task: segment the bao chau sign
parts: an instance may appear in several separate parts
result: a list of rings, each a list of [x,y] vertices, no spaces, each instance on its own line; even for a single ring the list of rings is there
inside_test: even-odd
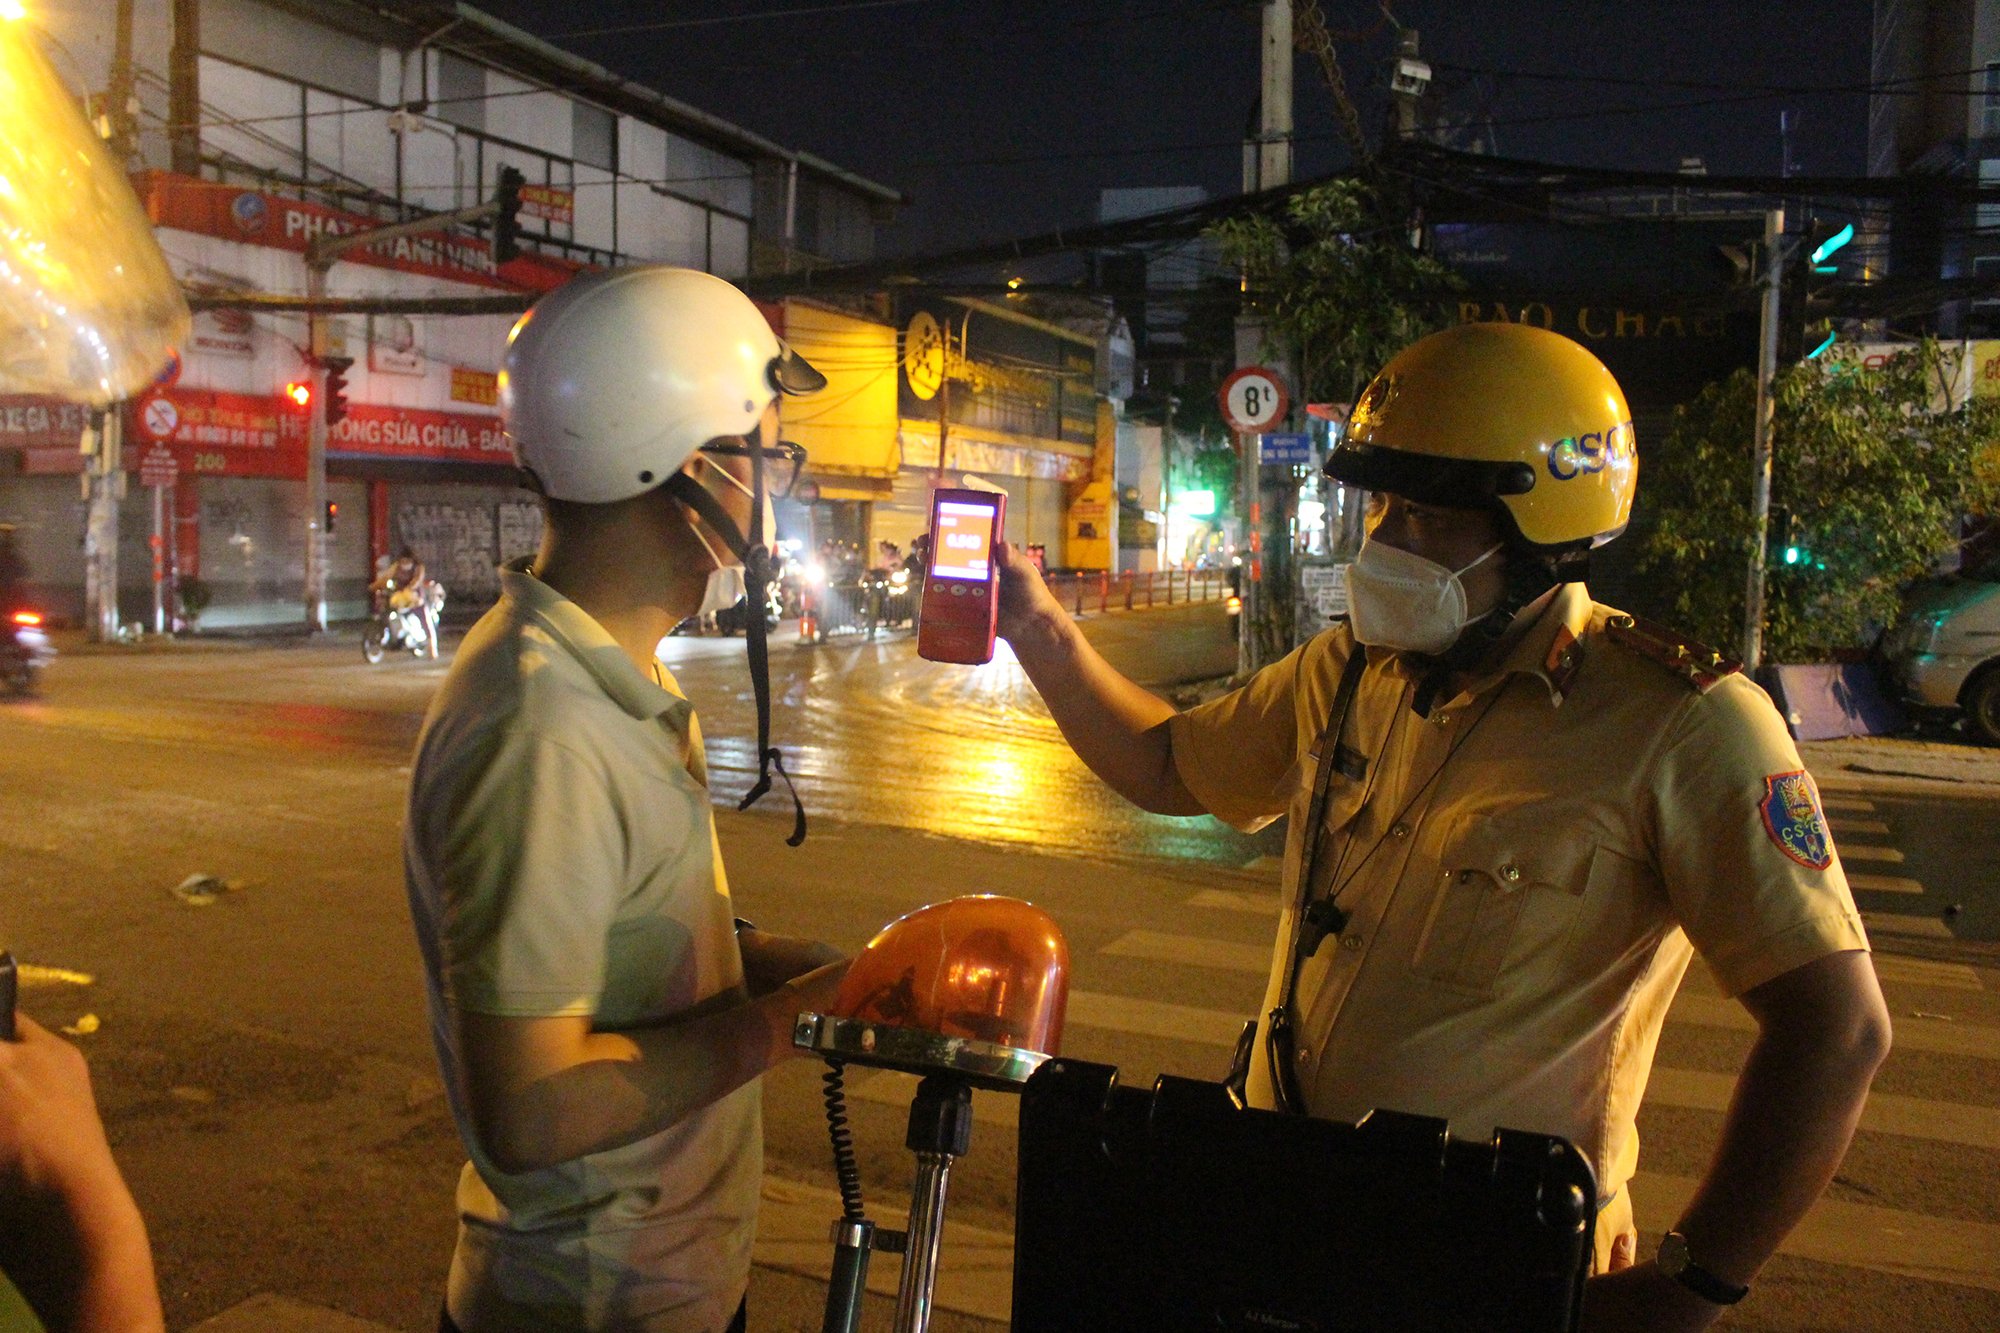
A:
[[[385,225],[381,220],[279,195],[160,172],[148,172],[135,180],[153,225],[303,254],[313,239]],[[487,238],[441,231],[398,237],[344,252],[341,261],[508,290],[548,291],[560,285],[586,266],[531,252],[503,265],[495,265]]]

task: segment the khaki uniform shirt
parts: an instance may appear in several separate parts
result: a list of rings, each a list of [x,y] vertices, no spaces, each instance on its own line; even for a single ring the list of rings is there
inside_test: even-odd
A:
[[[469,1161],[459,1184],[460,1234],[448,1286],[447,1308],[466,1333],[590,1330],[711,1333],[728,1325],[746,1289],[762,1171],[760,1091],[756,1081],[642,1141],[541,1170],[509,1176],[483,1156],[467,1106],[455,1013],[529,1017],[587,1015],[600,1030],[654,1024],[743,1002],[742,964],[710,809],[701,741],[691,708],[661,666],[649,681],[601,626],[574,604],[523,572],[502,569],[503,598],[468,635],[426,720],[413,773],[405,846],[408,893],[426,973],[434,1040]]]
[[[1561,588],[1497,670],[1421,719],[1409,706],[1415,683],[1401,656],[1370,648],[1329,790],[1312,896],[1334,887],[1351,921],[1303,963],[1294,1000],[1299,1080],[1313,1115],[1352,1121],[1375,1107],[1449,1118],[1454,1135],[1483,1139],[1497,1126],[1560,1135],[1574,1142],[1595,1169],[1601,1205],[1600,1267],[1611,1235],[1629,1228],[1630,1202],[1620,1192],[1637,1167],[1636,1117],[1664,1017],[1694,949],[1732,997],[1825,954],[1868,947],[1811,782],[1768,696],[1739,674],[1702,689],[1604,634],[1611,611],[1574,583]],[[1261,1015],[1277,1002],[1289,963],[1317,748],[1353,640],[1344,624],[1323,633],[1231,694],[1173,719],[1171,741],[1178,774],[1210,813],[1248,831],[1291,813],[1278,948]],[[1254,1105],[1272,1104],[1261,1029],[1248,1092]]]

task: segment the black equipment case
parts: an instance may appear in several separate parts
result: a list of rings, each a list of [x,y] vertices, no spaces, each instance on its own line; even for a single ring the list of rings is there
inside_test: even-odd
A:
[[[1563,1138],[1502,1129],[1489,1142],[1453,1141],[1443,1120],[1378,1111],[1356,1126],[1236,1107],[1222,1085],[1163,1076],[1150,1093],[1118,1085],[1114,1067],[1057,1058],[1044,1064],[1024,1086],[1020,1115],[1013,1328],[1017,1330],[1296,1331],[1303,1333],[1567,1333],[1575,1327],[1591,1258],[1596,1205],[1593,1173],[1581,1154]]]

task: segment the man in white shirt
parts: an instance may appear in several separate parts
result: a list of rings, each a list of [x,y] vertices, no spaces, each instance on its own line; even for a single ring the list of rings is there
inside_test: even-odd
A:
[[[741,1327],[762,1165],[759,1075],[788,1056],[794,1015],[829,1006],[846,963],[828,946],[763,933],[734,918],[714,832],[700,727],[654,648],[744,551],[764,452],[778,457],[776,395],[816,388],[817,373],[783,347],[755,306],[727,282],[690,270],[655,267],[583,277],[540,302],[514,328],[501,378],[506,427],[549,516],[539,554],[502,571],[503,598],[468,635],[427,718],[412,779],[405,854],[410,902],[426,969],[435,1043],[469,1158],[457,1192],[461,1226],[441,1327],[471,1333],[561,1330],[710,1333]]]

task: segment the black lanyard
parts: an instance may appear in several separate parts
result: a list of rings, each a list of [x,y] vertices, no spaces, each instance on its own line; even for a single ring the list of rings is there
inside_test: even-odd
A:
[[[1301,860],[1293,927],[1284,980],[1276,1003],[1266,1015],[1266,1052],[1274,1101],[1281,1112],[1304,1113],[1305,1103],[1295,1070],[1296,1043],[1291,1010],[1304,960],[1317,952],[1328,934],[1339,936],[1351,915],[1337,905],[1339,897],[1381,845],[1379,838],[1347,876],[1329,884],[1327,892],[1315,900],[1313,878],[1325,838],[1324,821],[1327,798],[1340,744],[1365,659],[1363,645],[1355,644],[1343,673],[1326,732],[1322,733],[1313,794],[1308,810],[1309,824],[1301,835],[1308,839]],[[1392,828],[1417,804],[1498,702],[1510,683],[1503,680],[1477,716],[1467,725],[1428,776],[1405,801],[1391,821]],[[1398,708],[1380,751],[1371,762],[1370,788],[1384,761],[1402,710]],[[1347,840],[1343,840],[1341,862],[1336,865],[1335,877],[1344,865]]]

